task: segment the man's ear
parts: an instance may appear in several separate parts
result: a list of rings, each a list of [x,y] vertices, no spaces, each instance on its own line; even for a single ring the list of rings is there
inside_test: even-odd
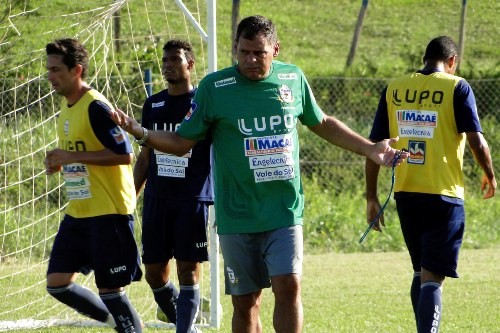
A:
[[[458,65],[458,61],[459,61],[458,55],[454,55],[450,57],[449,57],[446,63],[449,69],[447,71],[448,73],[453,74],[454,74]]]
[[[82,76],[83,70],[83,66],[80,64],[76,64],[74,68],[71,70],[74,70],[75,74],[79,77],[81,78]]]
[[[188,60],[188,69],[191,70],[193,69],[195,62],[192,58],[191,60]]]
[[[273,55],[273,57],[277,57],[279,53],[279,42],[276,42],[274,46]]]

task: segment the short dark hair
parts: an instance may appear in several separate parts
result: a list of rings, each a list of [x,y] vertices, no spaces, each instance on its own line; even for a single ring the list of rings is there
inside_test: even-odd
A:
[[[238,25],[235,40],[236,44],[241,36],[246,39],[252,40],[259,34],[263,34],[268,42],[275,44],[278,40],[277,31],[276,27],[271,20],[265,17],[258,15],[247,17],[240,21]]]
[[[428,45],[425,52],[423,59],[424,62],[429,61],[445,61],[453,56],[458,55],[458,48],[453,39],[447,36],[440,36],[431,40]]]
[[[63,55],[63,63],[70,69],[74,68],[78,64],[82,66],[82,72],[81,77],[85,78],[87,73],[89,60],[87,51],[83,44],[81,44],[78,40],[70,38],[63,39],[59,39],[46,45],[46,55]]]
[[[173,49],[183,49],[185,54],[188,61],[193,60],[195,60],[195,56],[194,53],[193,48],[190,42],[183,40],[177,39],[174,39],[167,41],[168,42],[164,45],[163,50],[165,51]]]

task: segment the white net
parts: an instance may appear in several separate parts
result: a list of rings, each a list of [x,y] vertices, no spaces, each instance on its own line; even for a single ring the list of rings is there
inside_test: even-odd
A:
[[[210,6],[203,0],[88,0],[83,1],[13,0],[0,7],[0,260],[0,330],[58,325],[85,325],[96,324],[48,296],[45,289],[45,278],[48,256],[60,221],[64,213],[65,195],[62,185],[62,176],[45,176],[43,162],[46,151],[54,148],[57,144],[55,127],[61,98],[52,92],[46,78],[45,60],[45,45],[57,38],[74,37],[85,43],[91,59],[87,82],[106,96],[114,105],[138,117],[148,92],[157,92],[165,88],[160,69],[163,44],[169,39],[174,38],[189,40],[194,46],[196,57],[196,68],[193,79],[198,82],[208,71],[207,37],[202,27],[209,25],[210,15],[206,14]],[[201,286],[204,300],[203,316],[199,318],[199,325],[219,326],[219,306],[207,307],[208,302],[219,304],[217,279],[211,279],[210,274],[217,276],[217,240],[211,224],[211,263],[204,265]],[[128,295],[148,327],[161,325],[156,319],[156,304],[144,280],[127,288]],[[93,275],[79,277],[78,282],[94,290]],[[140,214],[136,214],[136,238],[140,239]],[[150,72],[151,82],[144,82],[145,72]]]

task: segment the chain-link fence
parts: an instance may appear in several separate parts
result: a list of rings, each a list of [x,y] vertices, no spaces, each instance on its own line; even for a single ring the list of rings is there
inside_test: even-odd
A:
[[[323,108],[324,112],[335,116],[364,136],[368,137],[381,92],[390,80],[386,79],[323,77],[309,80],[319,105]],[[302,172],[305,177],[315,177],[319,185],[335,184],[334,189],[339,192],[354,190],[358,191],[364,189],[364,159],[357,155],[330,145],[305,128],[300,128],[301,148],[301,164]],[[22,118],[24,122],[30,121],[33,125],[45,121],[57,112],[58,102],[54,103],[49,86],[44,78],[23,83],[9,79],[0,80],[0,108],[1,125],[3,129],[14,126],[21,128],[18,123]],[[500,142],[500,135],[498,129],[500,121],[500,79],[495,79],[469,80],[474,91],[485,136],[491,147],[496,147]],[[103,91],[113,101],[119,106],[127,104],[136,117],[140,116],[141,107],[147,95],[139,76],[135,77],[105,80],[96,80],[93,84],[97,89]],[[465,169],[468,181],[476,182],[480,174],[468,150],[465,159]],[[154,81],[154,91],[160,90],[164,87],[160,78]],[[499,164],[499,152],[492,148],[493,159]],[[4,163],[8,163],[8,154],[3,154]],[[38,162],[43,169],[42,158]],[[38,150],[35,146],[28,151]],[[33,144],[27,140],[26,144]]]

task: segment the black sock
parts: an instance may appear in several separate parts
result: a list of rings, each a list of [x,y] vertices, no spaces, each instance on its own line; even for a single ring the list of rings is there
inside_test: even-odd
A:
[[[139,316],[133,306],[132,306],[125,293],[125,291],[120,292],[116,292],[99,294],[102,300],[109,310],[113,317],[116,323],[116,330],[121,333],[142,333],[142,325]]]
[[[191,332],[192,327],[194,323],[200,302],[200,294],[199,286],[198,284],[190,286],[180,285],[180,292],[177,301],[177,318],[176,331],[177,333],[184,332]]]
[[[69,306],[81,314],[101,322],[106,322],[111,315],[106,306],[100,298],[95,293],[88,289],[76,284],[72,283],[68,285],[57,287],[47,287],[48,293],[59,301]]]
[[[155,301],[159,306],[161,310],[165,313],[170,322],[175,324],[177,320],[176,315],[176,305],[177,299],[179,295],[179,291],[176,289],[174,284],[169,281],[164,286],[156,289],[152,289]]]
[[[418,325],[418,309],[417,311],[420,294],[421,286],[421,276],[420,272],[415,272],[414,274],[410,292],[411,300],[414,313],[415,319],[416,324]]]
[[[440,283],[434,282],[427,282],[422,284],[418,306],[418,332],[438,332],[442,313],[441,295],[442,295]]]

